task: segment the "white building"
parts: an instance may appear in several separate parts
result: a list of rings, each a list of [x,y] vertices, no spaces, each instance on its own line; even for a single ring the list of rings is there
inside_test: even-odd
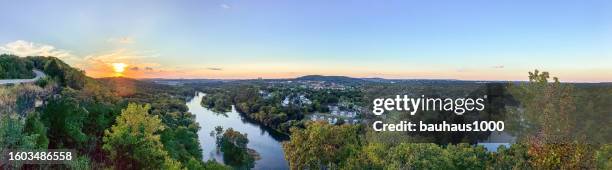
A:
[[[307,104],[308,105],[312,104],[312,103],[309,99],[304,96],[306,95],[300,95],[299,98],[301,103],[303,104]]]
[[[289,97],[287,97],[282,101],[281,105],[282,103],[282,106],[288,106],[290,102],[290,101]]]

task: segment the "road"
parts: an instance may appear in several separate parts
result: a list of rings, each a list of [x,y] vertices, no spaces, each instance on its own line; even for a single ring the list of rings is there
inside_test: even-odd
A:
[[[0,79],[0,85],[10,84],[14,84],[29,83],[34,82],[42,78],[46,77],[46,73],[45,75],[42,71],[34,69],[35,70],[31,70],[36,74],[36,77],[31,79]]]

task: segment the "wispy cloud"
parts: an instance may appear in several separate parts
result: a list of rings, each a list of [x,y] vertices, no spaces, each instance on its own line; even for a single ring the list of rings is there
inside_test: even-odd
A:
[[[458,68],[454,70],[457,72],[465,72],[469,70],[465,68],[464,68]]]
[[[135,43],[135,41],[133,37],[112,37],[108,39],[107,42],[121,44],[131,44]]]
[[[119,63],[127,65],[125,76],[136,77],[162,77],[167,75],[176,73],[176,69],[166,69],[160,64],[154,60],[161,55],[154,51],[146,51],[129,49],[123,48],[97,54],[93,54],[82,56],[74,55],[68,50],[59,49],[51,45],[31,42],[23,40],[18,40],[0,46],[0,54],[11,54],[23,57],[28,56],[51,56],[58,57],[72,66],[82,69],[86,72],[87,75],[94,77],[104,77],[113,76],[113,63]],[[121,39],[113,39],[113,42],[120,43],[126,43],[130,42],[133,43],[133,39],[127,38]]]
[[[35,43],[22,40],[18,40],[13,42],[8,43],[0,47],[0,53],[12,54],[23,57],[30,56],[53,56],[59,58],[65,59],[69,58],[74,57],[68,50],[58,49],[53,46],[45,44]]]
[[[124,63],[130,66],[126,72],[127,76],[139,76],[145,72],[153,71],[153,68],[162,66],[155,62],[151,62],[151,59],[159,56],[160,55],[154,52],[141,51],[137,51],[126,49],[119,49],[110,52],[101,54],[97,54],[86,56],[76,65],[77,67],[84,68],[88,75],[95,77],[102,77],[109,76],[109,69],[112,65],[112,63]]]
[[[209,67],[205,69],[210,70],[217,71],[221,71],[224,69],[217,67]]]
[[[224,9],[229,9],[232,7],[230,5],[226,4],[220,4],[220,7]]]
[[[154,58],[159,56],[160,55],[153,52],[141,51],[137,51],[126,49],[119,49],[108,53],[97,55],[90,55],[85,57],[86,60],[93,60],[105,62],[109,63],[116,62],[139,62],[139,60],[143,60],[149,58]]]
[[[492,68],[497,69],[502,69],[506,66],[502,65],[495,65],[497,66],[492,66]]]

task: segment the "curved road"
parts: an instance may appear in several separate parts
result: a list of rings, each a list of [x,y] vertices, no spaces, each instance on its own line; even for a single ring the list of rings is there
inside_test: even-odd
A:
[[[35,70],[31,70],[36,74],[36,77],[31,79],[0,79],[0,85],[10,84],[14,84],[29,83],[34,82],[42,78],[46,77],[46,76],[42,71],[34,69]]]

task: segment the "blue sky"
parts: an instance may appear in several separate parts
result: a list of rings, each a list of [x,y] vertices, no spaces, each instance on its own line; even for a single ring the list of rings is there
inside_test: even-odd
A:
[[[546,70],[566,81],[612,81],[612,2],[601,1],[529,0],[488,0],[474,1],[468,0],[392,1],[388,0],[336,1],[325,0],[297,1],[288,0],[138,1],[25,1],[2,2],[4,14],[0,16],[3,25],[0,29],[0,50],[18,54],[64,54],[67,61],[85,70],[93,76],[106,76],[110,64],[120,62],[130,65],[130,74],[134,77],[228,78],[291,77],[309,74],[340,75],[363,77],[411,78],[448,78],[478,80],[525,80],[528,71],[535,69]],[[53,46],[51,52],[40,49]]]

